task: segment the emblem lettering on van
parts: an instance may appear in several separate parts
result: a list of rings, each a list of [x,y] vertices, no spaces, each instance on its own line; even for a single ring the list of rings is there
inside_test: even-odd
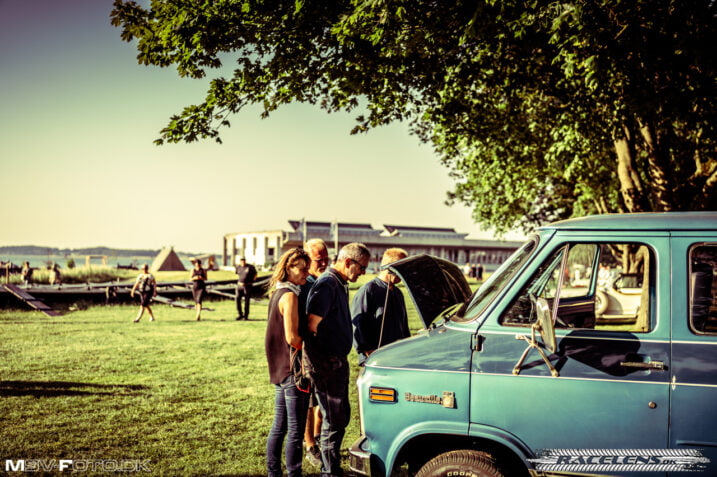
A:
[[[434,395],[419,395],[406,392],[404,395],[404,399],[408,402],[416,402],[440,405],[447,408],[455,408],[455,392],[444,391],[442,396]]]

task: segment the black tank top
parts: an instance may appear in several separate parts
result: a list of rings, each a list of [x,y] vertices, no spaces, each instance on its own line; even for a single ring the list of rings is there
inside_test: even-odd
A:
[[[279,299],[286,293],[292,293],[288,288],[276,289],[270,299],[268,310],[268,322],[265,340],[265,347],[269,370],[270,382],[274,384],[280,384],[285,378],[291,374],[290,363],[290,346],[286,341],[284,329],[284,319],[279,310]]]
[[[202,268],[198,269],[194,268],[192,271],[191,277],[199,276],[199,280],[193,280],[193,289],[205,289],[205,281],[207,278],[206,270]]]

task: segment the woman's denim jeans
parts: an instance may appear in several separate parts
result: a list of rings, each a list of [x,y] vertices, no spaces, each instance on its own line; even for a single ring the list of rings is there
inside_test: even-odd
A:
[[[275,386],[275,411],[273,424],[268,436],[267,449],[267,468],[269,477],[279,477],[283,475],[281,467],[281,453],[284,437],[287,437],[285,451],[287,472],[289,477],[302,476],[303,441],[309,398],[309,394],[298,390],[294,382],[294,378],[291,374],[280,384]]]

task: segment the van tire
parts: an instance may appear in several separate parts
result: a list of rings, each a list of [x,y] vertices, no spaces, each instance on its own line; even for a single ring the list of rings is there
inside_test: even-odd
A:
[[[497,466],[494,458],[489,454],[484,452],[473,450],[454,450],[437,456],[426,463],[419,471],[415,477],[504,477],[504,475]]]

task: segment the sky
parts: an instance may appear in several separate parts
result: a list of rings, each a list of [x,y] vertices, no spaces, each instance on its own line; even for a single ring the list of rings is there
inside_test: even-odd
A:
[[[157,249],[168,245],[185,252],[221,252],[223,237],[226,233],[286,229],[290,219],[368,223],[379,229],[383,224],[454,228],[472,238],[493,237],[473,223],[470,209],[462,205],[446,206],[444,202],[454,183],[430,146],[410,135],[405,124],[397,123],[354,136],[349,133],[354,124],[354,114],[328,114],[315,106],[294,104],[282,107],[267,119],[260,119],[260,109],[253,106],[230,118],[232,127],[221,130],[222,145],[209,140],[188,144],[153,145],[171,115],[203,100],[208,80],[181,79],[175,69],[137,65],[135,45],[120,40],[120,30],[110,25],[111,0],[0,0],[0,245],[35,245],[66,248],[101,246],[136,249]]]

